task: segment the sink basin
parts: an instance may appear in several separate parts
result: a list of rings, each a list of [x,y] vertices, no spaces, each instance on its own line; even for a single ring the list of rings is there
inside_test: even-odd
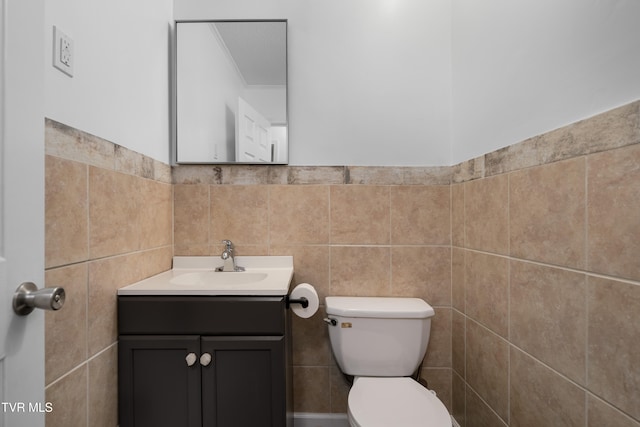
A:
[[[222,266],[222,261],[220,257],[204,256],[202,257],[174,257],[172,269],[128,286],[118,289],[118,295],[201,295],[266,296],[283,296],[288,294],[290,285],[293,275],[293,256],[236,256],[236,262],[238,266],[244,267],[245,271],[237,272],[217,272],[216,268]]]
[[[220,272],[211,271],[207,272],[201,272],[180,274],[172,278],[169,283],[182,286],[219,286],[229,287],[254,284],[264,280],[268,277],[268,273],[234,272]]]

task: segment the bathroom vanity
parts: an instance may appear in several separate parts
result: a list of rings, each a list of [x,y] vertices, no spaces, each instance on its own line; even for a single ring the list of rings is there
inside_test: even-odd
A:
[[[119,290],[118,295],[119,367],[119,423],[120,427],[173,426],[235,427],[240,426],[292,426],[290,313],[287,309],[287,295],[293,272],[291,257],[238,257],[238,264],[246,267],[246,272],[214,273],[210,263],[218,260],[213,257],[174,258],[174,269]]]

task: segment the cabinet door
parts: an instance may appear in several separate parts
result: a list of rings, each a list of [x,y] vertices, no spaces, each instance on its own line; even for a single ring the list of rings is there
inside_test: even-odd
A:
[[[201,342],[202,354],[211,353],[212,359],[210,364],[202,367],[203,427],[236,427],[240,426],[263,427],[280,427],[286,425],[286,389],[284,336],[264,337],[244,336],[240,337],[203,337]]]
[[[200,390],[201,382],[201,373],[200,364],[197,359],[200,354],[200,336],[119,336],[119,427],[152,427],[173,426],[200,427],[202,423]],[[191,352],[196,359],[194,363],[189,367],[186,358]]]

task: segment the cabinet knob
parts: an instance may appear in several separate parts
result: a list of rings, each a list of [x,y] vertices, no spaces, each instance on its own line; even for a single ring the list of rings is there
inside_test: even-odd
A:
[[[185,359],[188,367],[192,366],[196,363],[197,359],[197,355],[194,353],[192,352],[188,354]]]
[[[200,358],[200,362],[202,366],[207,366],[211,363],[212,359],[212,355],[208,353],[203,353]]]

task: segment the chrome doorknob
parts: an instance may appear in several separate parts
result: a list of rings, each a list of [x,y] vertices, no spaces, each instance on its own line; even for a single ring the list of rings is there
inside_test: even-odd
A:
[[[65,290],[61,287],[45,288],[38,290],[37,286],[31,282],[24,282],[17,288],[13,298],[13,308],[15,313],[19,315],[27,315],[32,312],[35,308],[50,310],[59,310],[64,305],[65,299]]]

